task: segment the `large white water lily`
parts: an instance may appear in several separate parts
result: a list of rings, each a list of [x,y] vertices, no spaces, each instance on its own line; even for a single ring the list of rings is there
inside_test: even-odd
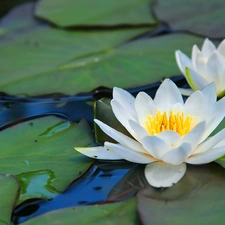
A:
[[[199,49],[196,45],[193,46],[191,59],[179,50],[178,49],[175,53],[177,63],[180,70],[186,78],[190,86],[194,90],[200,90],[204,88],[208,84],[215,81],[217,96],[221,97],[225,95],[225,40],[222,41],[216,49],[215,45],[208,39],[205,39],[201,51]],[[186,92],[188,90],[182,90]]]
[[[207,139],[211,132],[214,130],[224,117],[225,113],[225,97],[217,102],[215,87],[213,83],[208,85],[201,91],[196,91],[184,102],[177,86],[171,80],[166,79],[159,88],[154,99],[145,93],[141,91],[135,99],[131,94],[124,90],[116,87],[113,90],[113,98],[111,102],[112,109],[116,117],[132,136],[133,138],[127,136],[110,127],[97,119],[95,121],[101,129],[118,143],[105,142],[103,146],[99,147],[81,148],[75,147],[76,150],[87,156],[94,158],[112,160],[124,159],[136,163],[147,164],[145,168],[145,176],[150,185],[157,187],[168,187],[179,181],[185,173],[186,169],[186,163],[193,164],[203,164],[211,162],[225,154],[225,129],[221,131],[214,136]]]

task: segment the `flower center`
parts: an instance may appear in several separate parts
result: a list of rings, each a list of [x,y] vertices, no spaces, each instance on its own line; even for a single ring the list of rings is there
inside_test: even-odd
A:
[[[153,135],[157,134],[166,130],[171,130],[175,131],[181,135],[182,136],[186,134],[190,131],[191,127],[191,123],[193,118],[194,117],[189,115],[185,117],[184,116],[184,112],[180,111],[176,112],[175,114],[173,110],[170,110],[169,116],[165,111],[162,113],[158,110],[155,116],[148,115],[147,119],[145,120],[144,121],[145,127],[149,134]]]

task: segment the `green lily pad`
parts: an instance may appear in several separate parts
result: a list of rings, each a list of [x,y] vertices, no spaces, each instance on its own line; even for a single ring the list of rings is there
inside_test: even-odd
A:
[[[75,224],[73,223],[80,224],[103,225],[117,224],[130,225],[140,225],[136,213],[136,199],[131,199],[131,200],[124,202],[100,205],[77,207],[68,208],[54,211],[53,211],[29,220],[26,222],[22,223],[22,225],[32,225],[53,224],[58,224],[62,225]]]
[[[97,0],[93,1],[87,0],[78,1],[70,0],[40,0],[37,5],[35,13],[39,18],[45,19],[57,25],[62,27],[75,26],[91,26],[89,25],[100,26],[124,25],[128,24],[130,25],[149,24],[155,24],[156,22],[151,12],[151,6],[149,0],[121,0],[117,2],[113,0]]]
[[[187,172],[183,178],[176,184],[172,187],[167,189],[154,189],[149,186],[139,192],[137,196],[138,201],[137,205],[140,219],[144,225],[163,225],[167,224],[180,225],[187,225],[191,224],[196,225],[202,224],[206,225],[217,224],[221,225],[225,223],[224,215],[225,199],[224,195],[225,193],[225,176],[224,169],[214,163],[206,165],[192,166],[188,166]]]
[[[19,184],[17,180],[12,176],[7,174],[0,174],[0,199],[1,197],[0,206],[0,224],[3,225],[10,225],[11,217],[12,210],[18,193],[19,188]]]
[[[86,122],[82,120],[81,122],[77,124],[52,116],[48,116],[46,117],[40,118],[24,122],[4,130],[0,134],[1,147],[0,156],[0,169],[1,173],[11,174],[15,175],[20,182],[21,186],[21,189],[19,202],[31,198],[51,198],[62,191],[74,180],[79,177],[89,168],[93,161],[73,150],[73,146],[87,146],[93,143],[93,136],[91,130]]]
[[[29,95],[38,95],[59,92],[69,95],[74,95],[83,92],[88,92],[100,86],[105,86],[110,88],[117,86],[124,88],[131,88],[141,86],[158,81],[164,78],[179,75],[180,72],[176,63],[174,54],[175,50],[182,48],[183,52],[190,53],[192,44],[202,44],[203,39],[191,35],[177,34],[167,35],[149,39],[143,39],[125,44],[112,50],[96,52],[98,48],[106,49],[113,40],[114,45],[119,31],[94,33],[90,36],[85,33],[74,33],[46,28],[40,30],[29,34],[29,43],[26,44],[26,36],[17,39],[13,42],[5,40],[0,43],[0,48],[2,56],[0,62],[1,71],[0,80],[0,90],[12,95],[24,94]],[[124,37],[132,36],[129,32],[137,33],[141,31],[136,30],[127,32],[121,31]],[[23,51],[23,57],[19,56]],[[104,43],[99,40],[105,40]],[[83,45],[79,45],[82,41]]]
[[[168,1],[162,0],[157,0],[154,6],[154,10],[156,15],[158,19],[169,24],[173,29],[177,30],[188,31],[208,37],[213,38],[225,38],[225,32],[223,28],[224,26],[225,2],[222,0],[209,1],[195,0],[190,0],[184,4],[184,2],[179,0],[172,0]]]
[[[27,29],[23,32],[10,32],[4,36],[0,36],[0,52],[0,65],[1,69],[0,78],[0,91],[13,95],[38,95],[59,92],[66,94],[72,94],[77,93],[82,90],[76,90],[79,85],[84,82],[88,87],[88,91],[90,91],[93,85],[86,81],[86,76],[83,71],[80,78],[73,73],[68,73],[68,69],[62,70],[60,65],[66,65],[72,60],[78,59],[79,63],[78,67],[83,67],[87,63],[88,57],[93,56],[97,57],[97,55],[108,51],[113,47],[148,30],[145,28],[124,30],[104,31],[94,31],[90,33],[83,31],[69,31],[54,29],[47,26],[39,26],[32,29]],[[67,86],[67,83],[71,83],[72,85]],[[75,68],[77,72],[79,68]],[[98,79],[98,81],[103,78],[102,77]]]

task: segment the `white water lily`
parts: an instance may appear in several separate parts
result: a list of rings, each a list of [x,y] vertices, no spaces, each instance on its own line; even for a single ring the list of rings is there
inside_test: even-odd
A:
[[[201,51],[199,49],[196,45],[193,46],[191,59],[179,50],[175,51],[176,60],[179,68],[182,73],[186,78],[190,86],[194,90],[200,90],[204,88],[208,84],[215,81],[217,96],[221,97],[225,95],[225,40],[222,41],[216,49],[215,45],[208,39],[205,39]],[[182,90],[185,92],[188,94],[187,90]]]
[[[215,87],[213,83],[208,85],[201,91],[196,91],[184,102],[177,86],[171,80],[167,79],[160,85],[154,100],[144,92],[140,92],[135,98],[125,90],[115,87],[113,90],[113,98],[111,102],[112,110],[116,117],[132,136],[133,138],[127,136],[110,127],[97,119],[95,121],[101,129],[118,143],[105,142],[103,146],[99,147],[81,148],[75,147],[76,150],[89,157],[101,159],[113,160],[124,159],[128,161],[136,163],[147,164],[145,168],[145,176],[150,185],[157,187],[168,187],[179,181],[184,175],[186,171],[186,163],[193,164],[203,164],[211,162],[225,154],[225,128],[214,136],[207,139],[210,134],[218,125],[224,117],[225,113],[225,97],[217,102]]]

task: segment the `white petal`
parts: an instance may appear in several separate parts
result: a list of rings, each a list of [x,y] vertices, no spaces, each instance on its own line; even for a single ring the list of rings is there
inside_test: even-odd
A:
[[[134,106],[134,102],[135,98],[130,93],[123,89],[116,87],[114,87],[113,90],[113,99],[120,103],[123,107],[127,109],[127,112],[128,110],[130,114],[134,116],[136,114],[135,111]]]
[[[210,82],[216,82],[216,85],[220,85],[222,80],[223,73],[225,70],[225,60],[223,56],[218,52],[214,52],[210,57],[208,60],[206,67],[207,71],[206,69],[207,80]],[[222,84],[223,86],[225,85],[223,84]]]
[[[151,136],[147,136],[142,139],[141,142],[143,146],[149,153],[150,154],[156,158],[159,159],[163,156],[162,155],[166,153],[172,149],[176,148],[180,143],[181,139],[180,135],[176,132],[169,130],[162,132],[157,135]]]
[[[183,144],[176,148],[165,153],[161,158],[164,162],[169,163],[175,165],[179,165],[184,162],[188,157],[190,154],[192,149],[191,144],[187,143],[183,143]]]
[[[171,109],[175,112],[173,113],[178,113],[180,111],[184,111],[184,104],[178,103],[177,103],[173,105]]]
[[[102,130],[104,132],[109,136],[122,145],[133,150],[133,151],[142,152],[146,152],[142,145],[133,139],[114,129],[100,121],[96,119],[94,120]]]
[[[194,91],[192,89],[180,88],[179,89],[180,91],[183,96],[190,96]]]
[[[115,116],[118,120],[127,130],[135,139],[138,139],[138,137],[135,132],[131,129],[129,122],[129,120],[135,120],[129,112],[126,112],[126,110],[120,103],[113,99],[112,101],[111,99],[111,104],[113,112]]]
[[[202,90],[204,91],[195,91],[186,101],[184,106],[184,110],[186,117],[187,115],[194,116],[193,121],[194,122],[198,123],[202,121],[206,121],[207,123],[212,119],[217,116],[218,112],[217,111],[220,104],[217,107],[218,102],[214,102],[216,97],[214,90],[213,92],[213,84],[209,84],[211,85],[205,89]],[[208,126],[209,125],[207,125],[206,130]],[[204,93],[208,92],[207,93],[207,94]]]
[[[169,187],[178,182],[184,175],[186,171],[186,165],[187,164],[183,163],[179,165],[173,165],[161,162],[157,162],[149,164],[145,167],[145,176],[149,184],[153,186],[158,188],[163,187]]]
[[[223,55],[224,58],[225,56],[225,40],[223,40],[219,45],[217,49],[218,53],[219,51],[221,55]]]
[[[203,135],[205,130],[206,122],[204,121],[202,122],[201,122],[194,127],[189,133],[184,136],[182,141],[185,143],[190,143],[192,148],[192,152],[200,142],[201,139]]]
[[[160,133],[156,135],[159,138],[164,141],[169,145],[170,149],[176,148],[176,147],[180,145],[182,139],[180,135],[176,132],[171,130],[167,130],[165,131]]]
[[[198,73],[190,68],[186,67],[186,78],[188,83],[193,90],[197,90],[201,89],[200,90],[205,87],[208,83],[208,82],[204,76],[202,74]]]
[[[149,134],[139,123],[138,125],[138,123],[131,120],[129,121],[131,129],[134,130],[134,131],[137,135],[139,140],[140,140],[145,137],[150,135]]]
[[[223,98],[221,99],[212,105],[210,109],[208,109],[208,113],[206,110],[205,112],[205,119],[207,122],[205,131],[203,136],[202,137],[201,141],[204,141],[215,129],[223,119],[225,115],[225,98]],[[204,114],[204,111],[203,112]],[[210,119],[211,118],[213,119]]]
[[[202,48],[202,52],[207,58],[210,57],[210,56],[216,49],[215,45],[207,38],[206,38],[203,44]]]
[[[195,61],[193,61],[193,64],[195,69],[198,73],[199,74],[204,75],[206,73],[206,69],[207,59],[208,58],[204,57],[203,53],[199,52],[196,55]]]
[[[205,164],[214,161],[219,158],[225,155],[225,146],[220,146],[222,147],[213,148],[205,152],[198,154],[192,156],[187,159],[186,162],[190,164]]]
[[[193,69],[193,65],[191,59],[179,50],[175,51],[175,56],[177,64],[180,70],[184,76],[186,75],[185,71],[185,67],[188,67]]]
[[[208,104],[208,107],[212,106],[212,104],[214,104],[217,100],[216,87],[215,83],[211,83],[207,85],[202,89],[202,91],[205,103]]]
[[[155,96],[154,100],[157,108],[163,112],[164,111],[169,112],[171,108],[174,104],[179,103],[183,104],[183,99],[177,86],[169,79],[165,79],[158,89]]]
[[[118,155],[122,158],[126,160],[131,162],[143,164],[147,164],[155,161],[155,159],[149,155],[142,153],[136,152],[119,144],[110,143],[108,142],[104,142],[105,146],[108,148],[117,155]]]
[[[211,137],[196,148],[196,149],[192,154],[192,155],[196,154],[203,153],[211,149],[219,143],[225,138],[225,129],[223,129],[212,137]]]
[[[218,147],[225,146],[225,137],[224,139],[215,145],[214,147]]]
[[[196,59],[196,57],[198,53],[202,53],[201,52],[197,46],[198,45],[194,45],[192,48],[192,57],[191,58],[193,63]],[[194,67],[191,69],[195,70],[197,68]]]
[[[139,122],[142,126],[144,125],[143,120],[146,120],[149,114],[150,115],[155,115],[157,111],[157,109],[154,102],[150,96],[143,92],[139,92],[135,100],[135,108],[138,116]]]
[[[204,118],[204,114],[202,113],[202,109],[204,101],[203,95],[201,91],[195,91],[186,101],[184,105],[184,108],[185,116],[191,115],[189,116],[194,116],[194,120],[198,122],[202,121]]]
[[[102,146],[98,146],[100,147],[88,147],[84,148],[78,147],[74,147],[74,149],[82,154],[92,158],[98,159],[111,160],[117,160],[122,159],[121,157],[117,155],[113,152],[109,151],[110,150],[106,148],[108,147]]]
[[[158,159],[160,159],[162,154],[163,155],[166,152],[170,150],[170,148],[164,141],[159,138],[155,136],[145,136],[141,141],[141,142],[143,146],[149,153],[151,155],[155,158]]]

